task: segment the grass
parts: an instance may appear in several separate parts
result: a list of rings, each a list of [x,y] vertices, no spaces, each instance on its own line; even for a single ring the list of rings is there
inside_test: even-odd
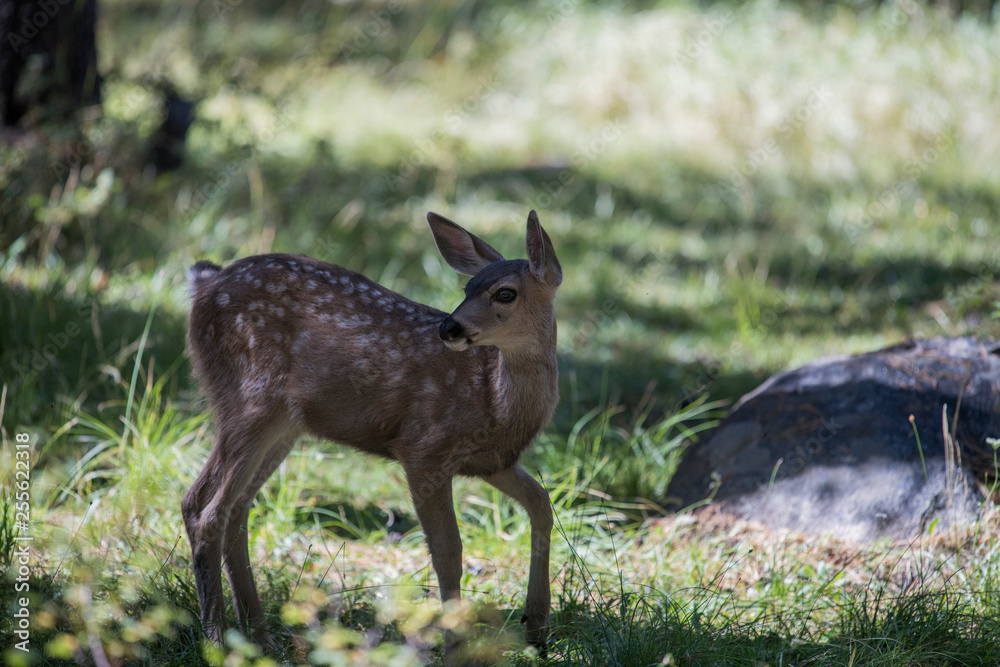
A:
[[[551,660],[559,664],[653,664],[669,655],[680,664],[775,664],[991,664],[998,654],[996,604],[1000,566],[991,513],[980,526],[905,545],[858,546],[770,531],[716,514],[648,519],[648,504],[618,502],[593,487],[594,473],[573,470],[548,479],[559,527],[554,551],[556,640]],[[70,658],[95,635],[111,658],[170,664],[234,661],[260,662],[237,635],[223,651],[199,645],[189,557],[181,534],[178,503],[162,502],[179,497],[207,454],[207,424],[200,414],[185,418],[161,394],[166,381],[154,381],[142,366],[132,419],[115,429],[83,413],[59,435],[90,447],[70,471],[46,467],[32,489],[34,505],[45,509],[32,580],[35,643],[52,659]],[[528,530],[525,521],[508,502],[476,482],[458,484],[467,566],[463,586],[478,606],[442,616],[426,592],[432,585],[419,528],[393,538],[387,528],[356,520],[350,540],[301,519],[300,509],[320,487],[327,498],[351,498],[352,490],[329,480],[335,460],[356,471],[350,452],[334,453],[330,466],[315,465],[325,454],[315,443],[302,443],[267,486],[249,519],[258,580],[274,623],[286,623],[285,658],[335,664],[351,660],[379,664],[416,664],[432,656],[433,623],[477,623],[486,651],[515,663],[527,661],[518,644],[516,613],[527,571]],[[389,508],[406,507],[396,466],[367,461],[353,494],[373,480],[397,491],[373,494]],[[576,440],[599,439],[607,429],[606,415],[578,424]]]
[[[553,557],[554,641],[547,664],[650,665],[980,665],[1000,662],[1000,564],[992,506],[977,525],[900,544],[856,545],[774,531],[708,512],[665,515],[666,487],[685,445],[724,413],[725,406],[777,370],[827,354],[866,351],[913,335],[1000,335],[994,221],[1000,202],[996,24],[908,3],[811,7],[771,2],[494,5],[345,5],[314,2],[143,4],[109,0],[101,5],[100,58],[107,80],[104,114],[28,128],[0,147],[0,377],[3,385],[0,522],[4,659],[14,665],[97,661],[102,652],[110,664],[414,664],[439,661],[440,627],[474,628],[483,654],[517,665],[533,661],[519,635],[530,535],[522,513],[486,485],[459,479],[456,490],[465,547],[467,607],[440,611],[427,556],[398,467],[315,441],[302,441],[260,493],[250,517],[251,557],[268,616],[282,642],[280,656],[261,656],[234,633],[223,648],[204,646],[179,502],[214,442],[183,353],[187,301],[182,270],[196,259],[222,260],[267,251],[303,252],[365,273],[395,290],[446,310],[459,301],[461,280],[439,259],[422,219],[428,209],[455,218],[511,256],[523,255],[522,220],[534,206],[556,245],[566,275],[558,303],[562,405],[523,463],[546,482],[558,518]],[[16,572],[12,443],[19,432],[31,437],[31,655],[13,651]],[[183,169],[157,178],[143,168],[149,140],[160,116],[157,86],[166,81],[200,103]]]

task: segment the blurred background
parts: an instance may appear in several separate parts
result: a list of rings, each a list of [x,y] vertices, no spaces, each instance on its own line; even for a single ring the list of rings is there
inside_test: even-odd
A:
[[[257,252],[303,253],[362,273],[407,296],[448,311],[461,301],[461,279],[439,257],[424,218],[430,209],[457,221],[510,257],[524,257],[524,220],[536,208],[566,272],[557,303],[562,398],[558,414],[530,464],[546,476],[595,459],[614,463],[586,478],[610,498],[661,500],[680,442],[772,373],[825,355],[866,351],[910,338],[938,335],[1000,335],[997,219],[1000,208],[1000,35],[991,1],[748,1],[354,2],[338,0],[115,0],[47,5],[3,0],[2,9],[0,187],[0,369],[4,439],[25,431],[37,439],[39,503],[65,529],[98,498],[160,489],[171,502],[164,521],[177,521],[176,501],[199,468],[212,439],[183,354],[187,297],[183,270],[200,258],[222,263]],[[362,484],[341,470],[288,500],[287,526],[297,525],[301,505],[356,495],[383,511],[400,495],[378,467]],[[125,450],[143,444],[156,454],[143,469]],[[269,549],[286,534],[260,519]],[[602,430],[587,441],[583,425],[599,422]],[[641,424],[662,425],[652,442]],[[175,592],[190,607],[191,590]]]
[[[658,405],[670,408],[711,384],[712,394],[733,399],[775,370],[825,354],[862,351],[912,336],[996,331],[994,277],[1000,176],[998,37],[988,6],[915,3],[596,3],[567,1],[529,5],[484,3],[190,2],[175,4],[105,1],[96,8],[96,95],[71,114],[41,88],[61,81],[40,56],[28,56],[16,96],[32,104],[5,133],[0,173],[5,320],[1,366],[7,373],[23,366],[61,316],[51,310],[95,304],[99,313],[124,311],[89,350],[58,349],[31,380],[14,371],[7,383],[22,399],[11,403],[4,424],[39,422],[58,393],[77,394],[92,380],[80,375],[143,324],[150,303],[161,304],[152,342],[167,365],[179,354],[186,306],[182,269],[199,258],[220,262],[262,251],[305,253],[365,273],[397,291],[447,310],[459,302],[458,279],[438,258],[423,218],[428,209],[449,215],[515,257],[523,254],[522,228],[528,209],[537,208],[568,270],[559,305],[566,397],[594,406],[604,377],[627,405],[635,405],[652,380]],[[22,316],[47,300],[50,317],[43,323]],[[88,341],[95,322],[83,322],[73,347]]]

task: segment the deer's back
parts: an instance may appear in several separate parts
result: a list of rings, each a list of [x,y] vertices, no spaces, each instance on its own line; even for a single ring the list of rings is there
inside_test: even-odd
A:
[[[397,447],[433,448],[455,434],[464,434],[468,444],[449,454],[458,460],[475,456],[475,449],[493,436],[490,373],[496,362],[496,348],[473,348],[462,354],[448,350],[439,339],[438,326],[446,313],[412,301],[352,271],[303,256],[273,254],[244,258],[223,269],[202,261],[189,272],[193,300],[188,337],[195,372],[216,411],[218,420],[243,419],[259,414],[279,413],[315,435],[395,459],[409,455]],[[497,465],[513,463],[520,451],[500,454]],[[458,468],[474,468],[456,461]]]

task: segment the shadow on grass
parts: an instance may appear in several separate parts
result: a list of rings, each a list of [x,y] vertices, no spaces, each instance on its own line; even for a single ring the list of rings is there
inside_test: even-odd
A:
[[[680,609],[672,600],[630,594],[592,604],[564,603],[554,616],[555,657],[551,664],[600,664],[639,665],[662,664],[709,666],[775,664],[829,666],[839,665],[992,664],[1000,657],[1000,644],[997,640],[998,621],[994,615],[975,611],[958,591],[888,595],[884,590],[867,591],[847,599],[833,628],[808,630],[803,624],[812,610],[789,610],[777,617],[759,617],[751,622],[729,622],[717,614]]]
[[[316,524],[337,537],[358,540],[373,534],[386,533],[389,541],[397,541],[401,536],[420,525],[416,517],[407,512],[387,511],[371,503],[362,507],[342,502],[328,502],[307,506],[300,506],[297,510],[296,520],[301,523]]]
[[[129,383],[140,339],[150,314],[105,302],[100,295],[82,298],[67,295],[59,283],[49,289],[37,290],[18,285],[0,284],[0,320],[6,323],[0,330],[0,375],[7,386],[7,402],[2,424],[8,433],[26,429],[43,431],[60,425],[64,422],[62,408],[67,404],[82,403],[85,410],[124,411],[121,385]],[[173,372],[173,380],[168,389],[175,396],[191,387],[190,376],[184,354],[185,320],[162,309],[155,311],[146,345],[143,366],[154,360],[157,373]],[[106,422],[118,421],[115,417],[105,416]]]

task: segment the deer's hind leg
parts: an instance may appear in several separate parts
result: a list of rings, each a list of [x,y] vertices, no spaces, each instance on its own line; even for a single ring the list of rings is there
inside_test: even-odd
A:
[[[273,648],[273,642],[266,628],[265,616],[256,589],[249,557],[248,542],[248,519],[253,500],[260,489],[287,456],[297,439],[297,432],[278,435],[251,481],[245,488],[234,509],[233,518],[227,525],[225,534],[223,560],[233,594],[233,601],[238,619],[246,635],[265,648]]]
[[[297,435],[286,419],[276,419],[272,413],[265,419],[247,419],[241,416],[234,419],[219,418],[219,438],[204,468],[182,501],[182,513],[191,544],[196,583],[201,609],[202,626],[208,638],[216,642],[222,642],[224,630],[225,604],[222,591],[221,566],[224,555],[238,617],[245,630],[258,630],[258,640],[268,643],[266,632],[262,634],[264,618],[250,568],[246,523],[253,497],[291,448]]]

